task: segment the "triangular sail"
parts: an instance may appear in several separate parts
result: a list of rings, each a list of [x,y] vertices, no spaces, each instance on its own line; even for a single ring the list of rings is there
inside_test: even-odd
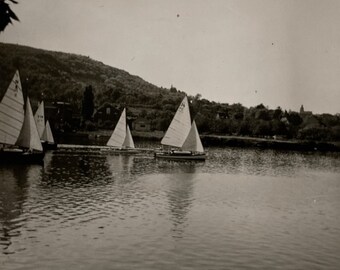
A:
[[[42,135],[41,140],[45,141],[46,142],[54,144],[54,139],[50,126],[48,119],[46,122],[46,125]]]
[[[122,147],[124,143],[126,135],[126,110],[125,107],[114,130],[108,142],[107,141],[107,146],[120,147]]]
[[[14,145],[17,140],[24,121],[24,102],[22,90],[19,73],[17,70],[4,96],[1,101],[0,106],[0,143]]]
[[[41,145],[40,139],[36,125],[33,115],[32,109],[30,103],[29,98],[27,98],[26,107],[26,109],[24,121],[19,137],[16,143],[18,146],[30,149],[41,151],[43,151],[42,144]]]
[[[123,146],[127,148],[135,148],[133,139],[128,125],[126,127],[126,137],[124,141]]]
[[[190,114],[188,100],[186,96],[185,96],[178,109],[177,110],[175,115],[172,121],[161,142],[161,144],[166,145],[178,147],[182,146],[190,130],[191,126]]]
[[[45,123],[44,106],[44,102],[42,101],[39,105],[37,110],[34,116],[34,117],[37,127],[40,138],[42,139],[42,137],[45,127]]]
[[[204,152],[203,146],[201,142],[195,121],[193,121],[190,131],[182,147],[181,146],[182,150],[196,152]]]

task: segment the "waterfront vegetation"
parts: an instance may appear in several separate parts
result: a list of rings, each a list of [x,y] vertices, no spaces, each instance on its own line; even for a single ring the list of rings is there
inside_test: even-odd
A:
[[[162,131],[166,130],[185,92],[173,86],[168,88],[158,87],[124,71],[104,64],[89,57],[73,54],[49,51],[16,45],[0,43],[0,96],[4,93],[16,69],[19,68],[21,74],[23,89],[29,92],[35,109],[39,100],[44,99],[46,103],[58,101],[70,103],[74,116],[84,120],[78,124],[66,123],[69,130],[88,129],[86,130],[112,129],[116,123],[123,107],[127,107],[127,116],[130,122],[142,119],[150,125],[149,132]],[[277,139],[295,139],[313,141],[340,141],[340,115],[322,114],[314,114],[301,108],[300,112],[289,111],[279,108],[270,108],[262,104],[248,108],[240,104],[219,103],[205,99],[199,93],[194,96],[188,96],[190,102],[192,118],[196,121],[200,133],[206,135],[221,135]],[[101,121],[95,112],[104,104],[111,104],[115,111],[111,120]]]

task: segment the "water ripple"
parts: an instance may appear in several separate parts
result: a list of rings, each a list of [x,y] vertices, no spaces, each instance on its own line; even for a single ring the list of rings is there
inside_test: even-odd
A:
[[[340,263],[338,254],[340,247],[337,240],[340,236],[339,224],[340,160],[338,154],[320,154],[239,149],[209,148],[207,162],[172,162],[154,159],[151,155],[124,156],[82,152],[58,151],[47,154],[44,166],[12,166],[0,168],[0,262],[8,269],[53,269],[67,268],[80,269],[106,268],[129,269],[236,269],[240,268],[265,269],[281,268],[290,269],[335,269]]]

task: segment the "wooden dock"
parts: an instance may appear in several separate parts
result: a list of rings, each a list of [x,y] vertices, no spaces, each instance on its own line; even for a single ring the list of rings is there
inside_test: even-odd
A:
[[[58,144],[58,149],[62,150],[89,151],[93,151],[112,152],[120,153],[121,152],[135,154],[133,153],[148,152],[153,152],[156,150],[152,148],[145,148],[125,149],[119,149],[107,146],[97,145],[85,145],[67,144]]]
[[[107,146],[95,145],[84,145],[68,144],[58,144],[58,149],[84,149],[97,150],[108,149],[111,148]]]

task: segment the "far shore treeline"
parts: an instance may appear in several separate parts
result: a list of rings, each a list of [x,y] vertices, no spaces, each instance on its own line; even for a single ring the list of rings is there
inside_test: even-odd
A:
[[[67,53],[49,51],[17,45],[0,43],[0,97],[2,97],[8,86],[16,69],[19,69],[24,93],[29,95],[35,110],[39,101],[43,99],[47,103],[63,102],[69,104],[72,109],[73,116],[80,118],[79,125],[77,122],[67,123],[67,127],[71,130],[84,129],[112,129],[116,123],[123,107],[127,107],[127,114],[129,121],[143,121],[148,124],[149,131],[166,130],[179,104],[185,93],[172,86],[168,89],[156,86],[144,80],[125,71],[109,66],[85,56]],[[201,134],[229,135],[324,141],[340,141],[340,114],[314,114],[307,108],[301,107],[300,112],[286,111],[279,108],[269,108],[261,104],[248,108],[240,104],[217,103],[203,98],[199,93],[194,96],[189,96],[191,113]],[[114,111],[112,119],[101,120],[95,114],[106,105],[110,105]]]

